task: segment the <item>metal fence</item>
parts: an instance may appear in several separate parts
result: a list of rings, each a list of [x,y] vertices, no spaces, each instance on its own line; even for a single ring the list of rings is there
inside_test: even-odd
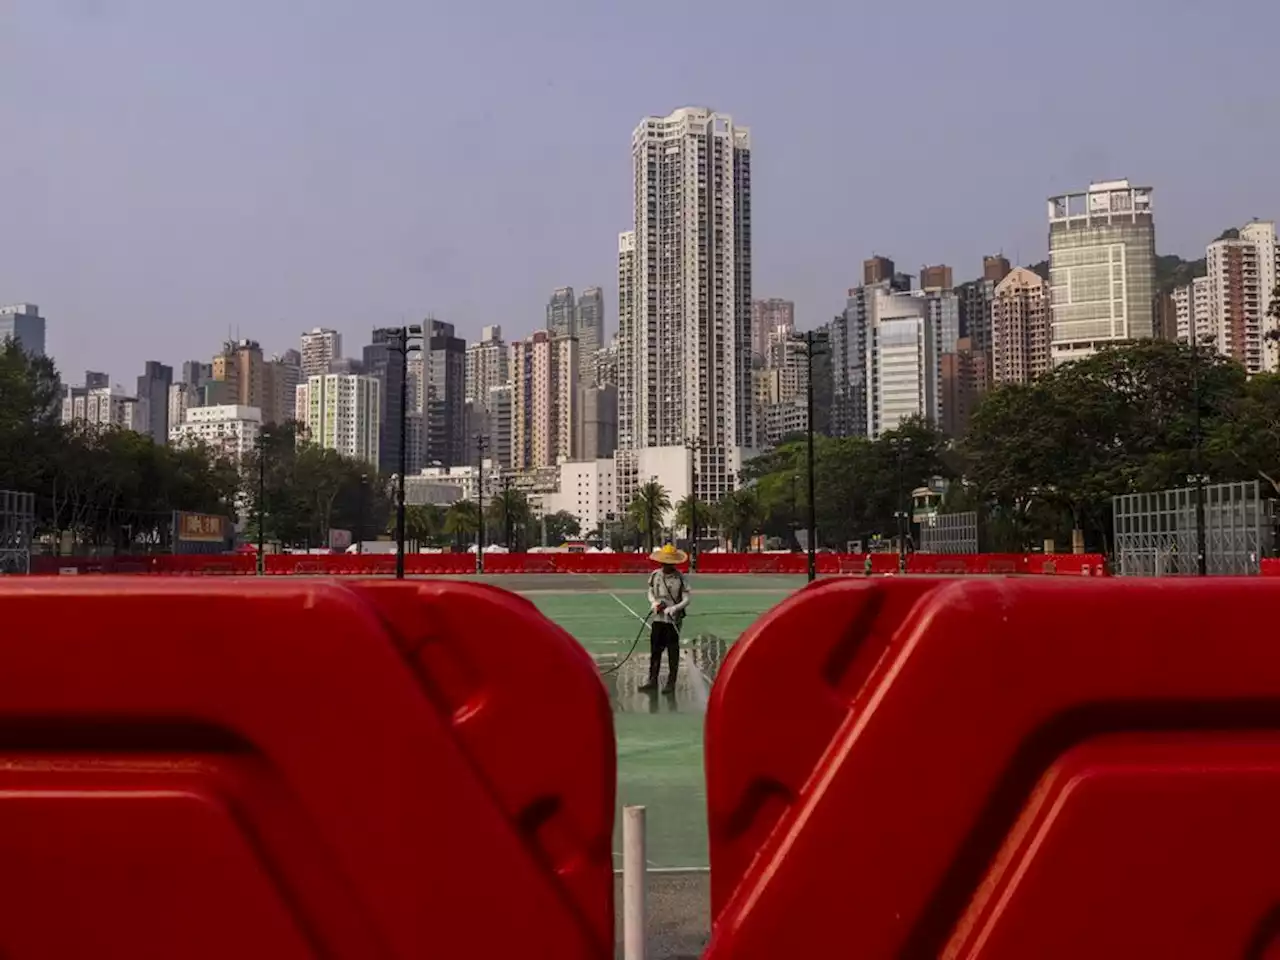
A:
[[[979,552],[978,535],[978,516],[975,511],[949,514],[932,514],[922,520],[920,526],[920,552],[936,554],[975,554]]]
[[[1186,487],[1145,494],[1133,494],[1113,498],[1115,547],[1120,575],[1137,576],[1191,575],[1197,574],[1196,487]],[[1204,515],[1206,570],[1210,575],[1257,575],[1261,559],[1272,549],[1274,529],[1273,501],[1262,498],[1260,482],[1206,485]]]
[[[35,494],[0,490],[0,574],[27,574],[30,569],[30,552],[35,520]]]

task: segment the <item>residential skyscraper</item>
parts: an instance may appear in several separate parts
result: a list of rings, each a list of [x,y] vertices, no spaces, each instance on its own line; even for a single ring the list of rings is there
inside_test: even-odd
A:
[[[221,400],[226,404],[255,407],[261,410],[263,406],[265,381],[263,353],[259,344],[251,339],[225,343],[222,352],[213,358],[212,380],[223,384]]]
[[[1210,335],[1219,353],[1235,360],[1250,374],[1276,370],[1280,364],[1280,346],[1266,335],[1280,326],[1277,320],[1268,316],[1280,269],[1280,255],[1274,221],[1254,221],[1238,230],[1235,237],[1227,236],[1209,245],[1207,249],[1207,283],[1203,290],[1207,295]]]
[[[1176,339],[1184,343],[1191,343],[1193,335],[1197,344],[1202,345],[1207,341],[1216,345],[1217,339],[1211,308],[1212,290],[1213,283],[1208,276],[1193,279],[1192,283],[1176,288],[1172,292],[1175,313]]]
[[[27,355],[34,357],[44,356],[46,339],[46,320],[39,315],[39,308],[36,304],[20,303],[0,308],[0,345],[7,339],[12,339],[19,344]]]
[[[1018,384],[1027,383],[1051,369],[1051,349],[1050,296],[1048,284],[1037,274],[1025,268],[1016,268],[997,286],[992,304],[991,336],[992,340],[992,379],[995,384]]]
[[[581,365],[579,377],[581,385],[585,387],[596,387],[595,353],[604,345],[604,303],[603,292],[600,287],[587,287],[577,300],[575,328]]]
[[[1052,360],[1055,365],[1088,356],[1104,345],[1154,336],[1155,242],[1151,187],[1132,187],[1127,179],[1092,184],[1087,191],[1053,197],[1048,200],[1052,338]]]
[[[379,465],[379,425],[382,418],[379,380],[374,376],[327,374],[310,377],[296,388],[296,406],[298,417],[310,441],[349,457],[365,461],[375,467]]]
[[[454,325],[429,318],[423,324],[423,387],[424,401],[423,416],[425,435],[423,453],[426,465],[461,466],[466,464],[465,432],[465,341],[456,336]]]
[[[157,444],[167,444],[169,440],[169,391],[173,381],[173,368],[155,361],[146,361],[144,368],[144,373],[137,378],[137,398],[145,403],[148,421],[141,431],[150,435]]]
[[[744,453],[753,441],[751,354],[752,248],[751,239],[751,144],[749,131],[725,115],[702,108],[683,108],[668,116],[646,118],[632,136],[635,236],[620,239],[620,273],[628,269],[629,244],[634,243],[634,291],[620,297],[619,446],[642,451],[649,448],[678,449],[685,460],[684,443],[694,438],[702,444],[699,498],[714,502],[734,487]]]
[[[951,267],[946,265],[937,265],[935,266],[926,266],[921,269],[919,285],[921,290],[927,292],[951,291],[953,287],[953,272]]]
[[[894,261],[886,257],[876,255],[864,261],[863,266],[863,286],[869,286],[894,280],[896,275]]]
[[[141,433],[150,433],[150,418],[146,401],[125,394],[119,386],[112,388],[107,374],[90,371],[85,374],[85,386],[64,386],[61,416],[62,423],[77,422],[96,427],[118,427]]]
[[[878,295],[892,293],[906,294],[910,291],[909,278],[893,273],[893,262],[881,257],[866,261],[865,267],[876,264],[875,268],[864,270],[864,275],[885,276],[883,280],[849,289],[844,311],[833,319],[830,326],[830,345],[832,389],[831,429],[834,436],[867,436],[870,428],[868,365],[872,347],[872,334]]]
[[[962,337],[957,341],[955,351],[942,354],[940,370],[940,382],[942,417],[942,430],[948,437],[959,438],[964,436],[972,413],[985,389],[988,378],[985,355],[973,349],[972,341]]]
[[[491,388],[507,383],[510,377],[508,345],[503,341],[501,325],[483,326],[480,341],[466,345],[464,400],[487,410]]]
[[[264,362],[263,406],[260,411],[262,423],[267,427],[294,420],[297,387],[303,380],[300,351],[290,349]]]
[[[755,300],[752,305],[752,348],[753,360],[759,363],[765,363],[770,337],[780,326],[794,332],[795,323],[794,302],[785,300],[773,298],[766,300]]]
[[[578,380],[579,362],[576,340],[570,337],[553,338],[545,331],[537,331],[529,339],[512,343],[512,466],[518,470],[530,470],[555,465],[560,459],[575,459],[579,412]]]
[[[997,284],[1005,278],[1011,271],[1012,267],[1010,261],[1002,255],[984,255],[983,262],[983,280],[990,281]]]
[[[308,378],[329,373],[331,362],[342,357],[341,334],[335,330],[318,327],[301,335],[301,367],[303,376]]]
[[[206,444],[237,463],[254,449],[263,425],[261,411],[254,407],[227,406],[195,407],[188,410],[183,421],[172,426],[168,439],[175,446],[197,442]]]
[[[554,291],[546,309],[546,330],[553,337],[569,337],[576,336],[576,301],[573,287],[561,287]]]

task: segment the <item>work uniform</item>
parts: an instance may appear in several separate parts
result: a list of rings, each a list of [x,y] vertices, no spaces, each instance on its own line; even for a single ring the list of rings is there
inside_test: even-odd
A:
[[[651,690],[657,688],[662,656],[665,650],[668,658],[668,674],[666,690],[674,690],[678,671],[679,655],[680,624],[690,600],[690,591],[682,574],[674,567],[663,567],[651,573],[648,586],[648,600],[653,613],[650,638],[651,652],[648,683],[644,689]]]

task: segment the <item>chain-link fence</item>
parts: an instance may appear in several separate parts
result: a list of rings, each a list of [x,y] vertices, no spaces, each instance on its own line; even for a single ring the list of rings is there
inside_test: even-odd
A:
[[[978,514],[973,511],[949,514],[931,514],[920,522],[920,552],[935,554],[975,554],[979,552]]]
[[[0,490],[0,574],[27,574],[30,570],[31,544],[35,521],[35,494]]]

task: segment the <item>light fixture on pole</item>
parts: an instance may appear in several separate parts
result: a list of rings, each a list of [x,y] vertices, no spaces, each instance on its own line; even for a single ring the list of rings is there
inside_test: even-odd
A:
[[[400,354],[400,418],[399,471],[397,480],[396,531],[397,552],[396,557],[396,579],[403,579],[405,575],[405,536],[406,532],[405,497],[405,482],[407,470],[407,403],[408,359],[410,352],[417,350],[421,353],[423,332],[422,326],[416,324],[394,329],[395,338],[388,344],[389,349]],[[411,343],[411,339],[419,342]]]

